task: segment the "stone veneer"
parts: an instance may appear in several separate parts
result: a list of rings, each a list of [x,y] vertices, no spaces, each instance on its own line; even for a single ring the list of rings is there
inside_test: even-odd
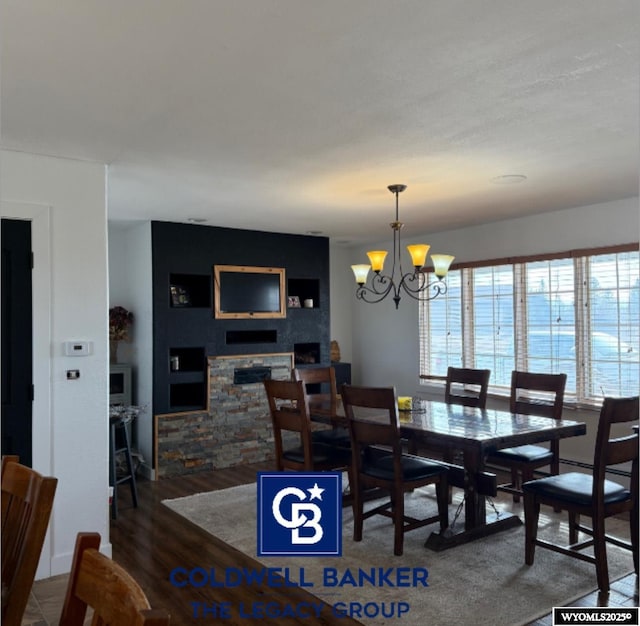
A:
[[[275,354],[243,355],[208,358],[209,382],[209,411],[156,415],[156,476],[160,478],[234,466],[240,464],[260,462],[274,458],[273,432],[263,383],[234,384],[234,369],[240,368],[267,366],[271,368],[272,379],[290,379],[293,365],[293,355],[289,353]]]

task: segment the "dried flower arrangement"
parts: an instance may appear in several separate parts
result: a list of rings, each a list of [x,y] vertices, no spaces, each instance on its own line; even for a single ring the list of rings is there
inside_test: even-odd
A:
[[[128,339],[128,331],[133,322],[134,317],[132,313],[120,306],[109,308],[109,340],[124,340]]]

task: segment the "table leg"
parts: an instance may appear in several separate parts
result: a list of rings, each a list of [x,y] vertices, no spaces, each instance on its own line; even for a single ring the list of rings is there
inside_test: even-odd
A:
[[[484,470],[484,457],[476,450],[465,450],[464,455],[464,463],[465,521],[464,530],[458,530],[454,527],[440,533],[433,532],[425,543],[426,547],[436,551],[440,551],[475,540],[506,529],[521,525],[521,520],[516,516],[508,512],[486,516],[486,499],[479,488]]]
[[[484,467],[484,458],[475,451],[468,450],[464,451],[465,487],[465,530],[471,530],[486,523],[486,502],[485,497],[479,494],[477,487],[478,482],[477,478],[479,473],[483,471]]]

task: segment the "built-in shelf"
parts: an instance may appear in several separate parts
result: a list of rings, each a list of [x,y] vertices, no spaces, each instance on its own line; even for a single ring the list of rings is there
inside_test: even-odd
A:
[[[320,343],[294,343],[294,364],[315,364],[320,362]]]
[[[304,309],[304,303],[309,300],[313,302],[313,308],[318,308],[320,300],[320,282],[318,279],[298,278],[289,278],[287,281],[287,293],[288,297],[295,296],[299,297],[300,306]]]
[[[186,371],[195,372],[204,372],[206,367],[205,352],[203,347],[171,347],[169,350],[169,367],[172,372],[182,372]]]
[[[205,357],[205,351],[203,347],[170,347],[169,352],[169,358],[168,363],[170,371],[169,382],[169,396],[170,410],[178,412],[192,410],[204,409],[206,405],[207,382],[206,377],[207,363]]]
[[[169,285],[169,303],[172,308],[211,308],[211,277],[208,275],[186,274],[170,274]]]
[[[176,412],[198,410],[203,410],[206,406],[206,388],[204,382],[192,383],[194,382],[188,382],[184,383],[175,383],[170,384],[170,395],[169,402],[171,411]]]

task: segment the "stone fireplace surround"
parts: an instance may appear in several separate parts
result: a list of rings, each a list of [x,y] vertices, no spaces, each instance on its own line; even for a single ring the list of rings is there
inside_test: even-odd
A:
[[[238,381],[237,370],[245,371],[251,368],[270,368],[271,379],[290,380],[294,359],[293,353],[208,356],[208,409],[203,411],[156,415],[156,477],[162,478],[250,463],[260,462],[274,458],[273,432],[264,387],[261,381],[234,385],[234,375]]]

